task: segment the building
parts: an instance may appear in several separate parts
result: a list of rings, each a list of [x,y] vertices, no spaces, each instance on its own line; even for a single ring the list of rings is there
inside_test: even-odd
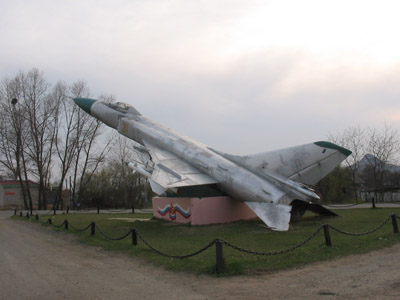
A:
[[[24,204],[23,199],[23,195],[21,187],[19,181],[11,180],[4,180],[0,182],[0,208],[9,207],[18,207],[23,208]],[[28,181],[32,198],[32,204],[35,209],[38,205],[38,185],[32,181]]]
[[[384,189],[376,191],[375,193],[375,190],[363,190],[360,192],[361,196],[361,199],[366,202],[372,202],[373,197],[376,197],[376,193],[380,194],[379,195],[378,199],[374,199],[378,202],[400,202],[400,187],[398,186],[394,186],[392,187],[388,187]]]

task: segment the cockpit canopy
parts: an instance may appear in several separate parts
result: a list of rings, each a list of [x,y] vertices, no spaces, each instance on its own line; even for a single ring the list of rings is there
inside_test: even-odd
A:
[[[129,104],[121,102],[117,102],[115,103],[107,104],[108,106],[121,112],[128,113],[136,114],[137,115],[141,115],[134,107]]]

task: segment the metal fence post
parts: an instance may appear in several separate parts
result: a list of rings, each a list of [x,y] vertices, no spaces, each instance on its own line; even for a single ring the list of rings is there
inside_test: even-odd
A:
[[[131,229],[132,239],[132,244],[133,246],[137,246],[137,234],[135,229]]]
[[[223,271],[224,267],[223,250],[223,246],[220,240],[218,239],[215,240],[216,244],[216,271],[217,273],[221,273]]]
[[[52,225],[52,219],[50,217],[48,220],[48,224],[51,225]]]
[[[399,233],[398,225],[397,220],[397,218],[395,214],[392,214],[391,216],[393,228],[394,233]]]
[[[67,218],[64,222],[65,228],[67,231],[68,229],[68,222]]]
[[[35,216],[35,220],[38,221],[39,221],[39,215],[37,213]]]
[[[95,222],[92,222],[91,225],[91,235],[90,233],[91,236],[95,235],[95,224],[96,226]]]
[[[330,225],[326,224],[324,226],[323,224],[325,237],[326,246],[331,247],[332,247],[332,244],[329,230],[329,226]]]
[[[21,210],[19,215],[21,218],[23,214]]]
[[[26,217],[28,220],[30,216],[29,217],[29,212],[27,212]]]
[[[14,211],[14,216],[16,216],[17,212],[17,211],[16,207]]]

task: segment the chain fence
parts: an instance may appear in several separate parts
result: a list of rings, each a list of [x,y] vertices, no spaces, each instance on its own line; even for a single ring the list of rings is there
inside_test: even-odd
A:
[[[324,228],[321,225],[318,229],[303,241],[294,246],[291,247],[284,250],[279,251],[263,252],[254,251],[239,247],[221,239],[220,242],[231,248],[244,253],[255,255],[268,256],[279,255],[287,253],[297,249],[301,247],[311,240],[315,237],[316,237],[319,232]]]
[[[115,238],[111,237],[102,231],[100,227],[96,225],[95,228],[96,226],[96,228],[100,233],[102,235],[107,239],[115,241],[123,240],[124,239],[131,234],[132,230],[132,229],[122,236],[117,238]]]
[[[54,211],[53,209],[47,210],[37,210],[33,209],[31,214],[38,215],[50,215],[65,214],[72,213],[70,214],[79,213],[83,213],[98,212],[100,211],[114,213],[132,212],[133,210],[132,208],[114,209],[109,209],[105,208],[99,209],[101,208],[92,207],[94,208],[80,209],[71,209],[69,208],[65,209],[61,209]],[[143,209],[134,209],[134,211],[144,212],[143,211]],[[19,210],[18,208],[14,208],[15,211]],[[27,211],[31,211],[28,208]]]
[[[328,224],[329,227],[333,230],[337,232],[345,235],[354,236],[361,236],[370,234],[375,232],[378,230],[391,220],[392,216],[391,214],[390,216],[380,224],[368,231],[360,233],[357,233],[347,232],[343,230],[337,228],[333,226]]]
[[[375,227],[368,231],[359,233],[353,232],[348,232],[335,227],[329,224],[322,225],[304,240],[293,246],[279,251],[262,252],[246,249],[219,238],[213,240],[203,247],[191,253],[182,255],[176,255],[163,252],[155,247],[142,236],[135,228],[131,228],[127,233],[119,237],[112,237],[104,232],[95,222],[92,222],[87,226],[83,228],[78,228],[72,225],[68,220],[64,220],[60,225],[55,224],[50,217],[46,222],[41,221],[38,215],[35,215],[35,220],[43,224],[48,224],[57,228],[62,228],[63,226],[67,230],[69,227],[75,231],[82,232],[91,228],[91,235],[94,235],[96,230],[104,237],[109,240],[115,241],[119,241],[124,239],[131,235],[132,237],[132,243],[135,247],[137,244],[137,237],[149,248],[158,254],[170,258],[183,259],[193,257],[204,252],[215,245],[216,247],[216,269],[217,273],[222,272],[224,268],[224,260],[222,252],[222,245],[224,245],[235,250],[252,255],[269,256],[286,254],[303,246],[316,237],[321,231],[323,229],[325,237],[326,246],[332,247],[331,236],[330,238],[329,228],[338,233],[351,236],[361,236],[371,234],[380,229],[391,220],[392,220],[393,229],[394,233],[399,233],[397,222],[400,217],[393,213],[382,222]],[[25,216],[29,219],[34,216],[28,214]]]
[[[52,227],[53,226],[57,228],[60,228],[64,226],[65,226],[65,221],[64,221],[59,225],[54,224],[56,223],[52,223]]]
[[[80,229],[75,227],[70,223],[68,222],[70,227],[74,230],[79,232],[83,232],[90,228],[92,225],[92,223],[91,223],[87,226],[84,228]]]
[[[209,244],[198,250],[189,254],[183,255],[173,255],[165,253],[152,246],[148,241],[146,241],[140,233],[136,232],[136,233],[139,237],[147,246],[160,255],[167,257],[172,258],[182,259],[192,257],[197,255],[205,251],[215,244],[217,240],[217,239],[214,240],[209,243]]]

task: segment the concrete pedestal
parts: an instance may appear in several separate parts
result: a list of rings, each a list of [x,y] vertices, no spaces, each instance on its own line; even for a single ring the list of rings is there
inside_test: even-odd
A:
[[[158,218],[180,223],[190,223],[193,225],[202,225],[224,223],[257,218],[257,216],[249,209],[247,205],[237,200],[227,197],[190,198],[156,197],[152,199],[153,205],[153,215]]]

